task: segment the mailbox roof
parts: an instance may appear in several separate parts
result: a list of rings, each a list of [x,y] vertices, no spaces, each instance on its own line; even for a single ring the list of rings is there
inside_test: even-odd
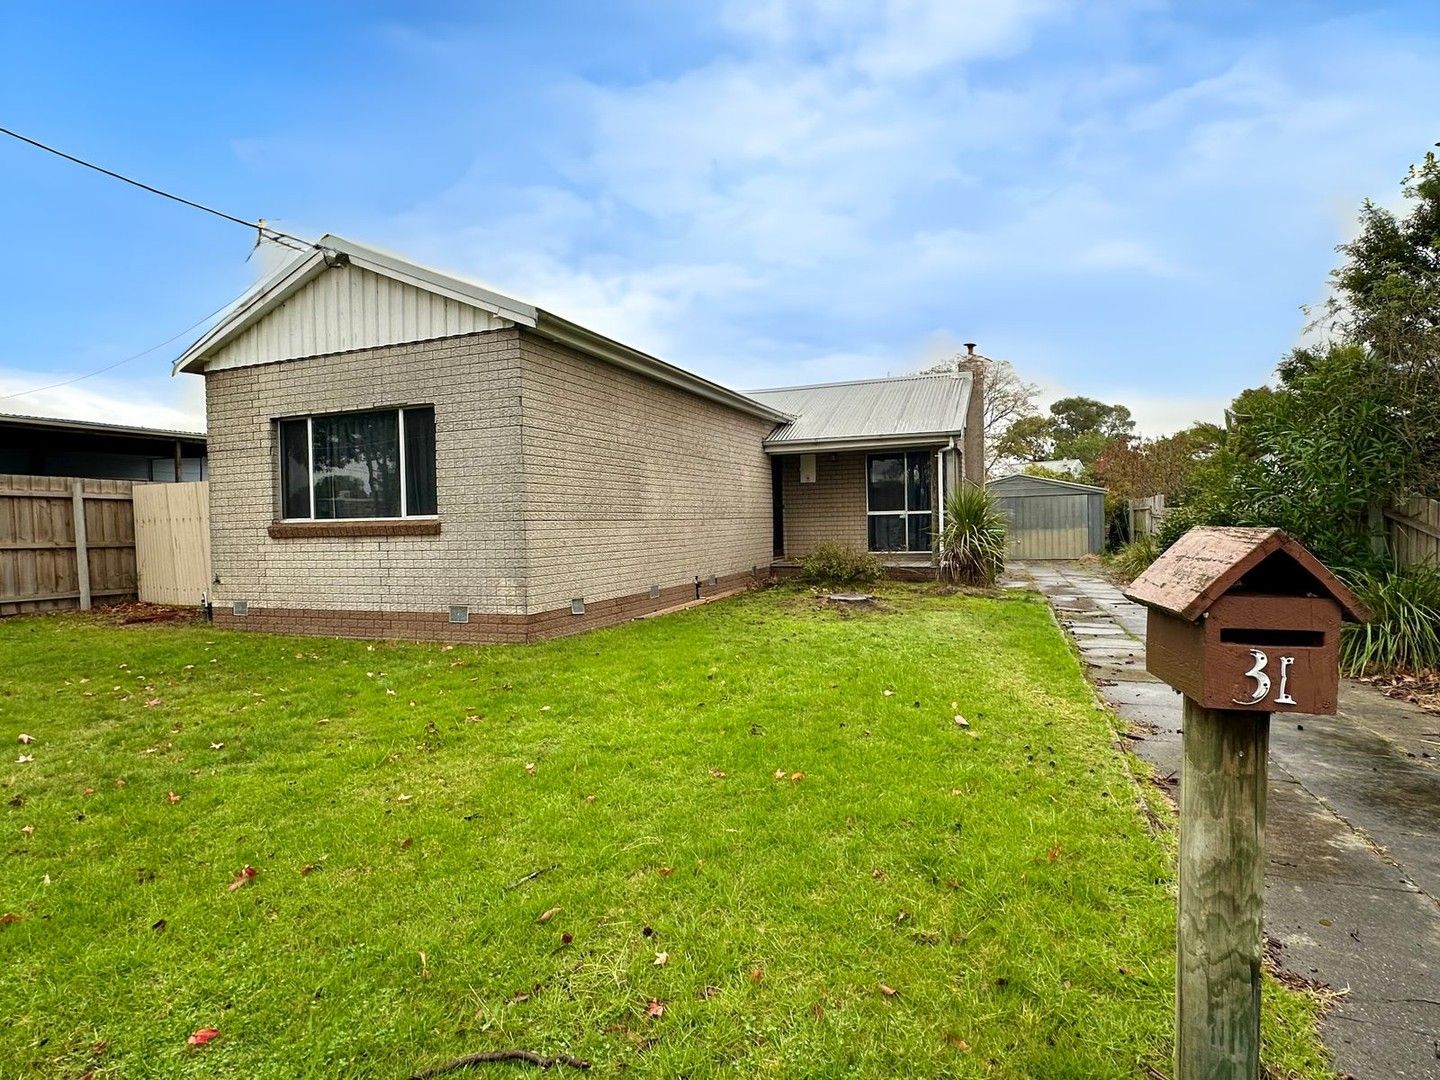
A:
[[[1280,551],[1292,559],[1315,581],[1315,590],[1333,597],[1346,617],[1359,623],[1370,619],[1370,613],[1349,588],[1299,543],[1278,528],[1220,527],[1198,527],[1190,530],[1131,584],[1125,595],[1134,601],[1192,622],[1196,620],[1218,599],[1238,584],[1244,576],[1268,557]]]

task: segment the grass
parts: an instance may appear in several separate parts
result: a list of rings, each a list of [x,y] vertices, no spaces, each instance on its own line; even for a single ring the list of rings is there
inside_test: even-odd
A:
[[[1110,727],[1044,606],[1033,597],[974,598],[895,586],[881,611],[846,618],[799,592],[778,589],[542,646],[475,648],[282,638],[186,626],[115,627],[101,618],[37,617],[0,622],[0,732],[13,751],[0,766],[0,910],[22,918],[0,922],[0,1076],[397,1076],[465,1053],[514,1047],[593,1058],[597,1075],[1135,1077],[1150,1063],[1167,1073],[1173,978],[1173,854],[1148,832]],[[1266,1056],[1276,1075],[1324,1076],[1310,998],[1267,986]],[[210,1026],[222,1034],[204,1047],[187,1046],[187,1035]]]

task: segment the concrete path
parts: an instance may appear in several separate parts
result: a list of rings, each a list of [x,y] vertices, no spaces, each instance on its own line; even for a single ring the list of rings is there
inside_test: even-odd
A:
[[[1342,685],[1339,716],[1327,717],[1289,715],[1272,720],[1266,836],[1267,859],[1265,925],[1283,967],[1303,977],[1349,991],[1322,1024],[1322,1034],[1334,1052],[1336,1068],[1363,1080],[1440,1078],[1440,718],[1348,681]],[[1089,677],[1129,726],[1135,751],[1178,793],[1181,707],[1179,695],[1144,671],[1145,613],[1095,570],[1081,564],[1036,562],[1009,567],[1013,582],[1042,591],[1077,644]]]

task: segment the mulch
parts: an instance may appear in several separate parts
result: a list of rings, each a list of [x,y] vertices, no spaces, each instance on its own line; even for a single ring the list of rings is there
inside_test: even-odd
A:
[[[1440,715],[1440,669],[1402,674],[1383,674],[1358,677],[1356,681],[1374,687],[1386,696],[1411,703],[1427,711]]]
[[[139,602],[123,602],[95,608],[92,616],[112,625],[130,625],[160,623],[175,623],[196,621],[201,617],[198,608],[175,607]]]

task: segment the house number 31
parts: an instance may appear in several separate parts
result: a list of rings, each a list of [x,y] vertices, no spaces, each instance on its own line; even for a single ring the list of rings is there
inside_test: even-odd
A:
[[[1250,654],[1254,659],[1254,665],[1244,674],[1255,682],[1254,695],[1247,699],[1233,698],[1237,704],[1247,705],[1255,705],[1266,699],[1269,695],[1272,685],[1270,677],[1266,671],[1269,661],[1267,654],[1260,649],[1251,649]],[[1294,656],[1281,656],[1278,692],[1274,699],[1275,703],[1281,705],[1296,705],[1296,701],[1288,692],[1289,669],[1294,663]]]

